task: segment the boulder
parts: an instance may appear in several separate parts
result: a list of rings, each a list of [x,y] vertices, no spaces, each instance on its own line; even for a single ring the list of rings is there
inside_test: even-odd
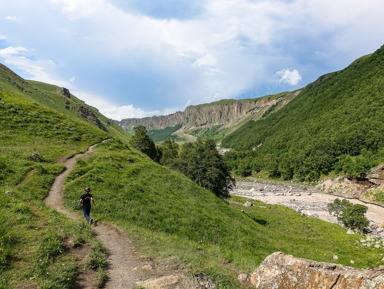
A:
[[[362,269],[356,269],[349,267],[331,263],[318,262],[287,255],[281,252],[276,252],[267,257],[261,264],[254,273],[251,274],[251,284],[259,289],[268,289],[272,288],[277,289],[306,289],[313,288],[354,289],[384,289],[384,269],[380,268]]]
[[[245,207],[252,207],[253,205],[254,204],[248,201],[247,201],[242,205]]]

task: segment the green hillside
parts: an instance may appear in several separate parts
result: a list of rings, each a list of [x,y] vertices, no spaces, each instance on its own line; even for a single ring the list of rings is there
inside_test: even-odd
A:
[[[111,120],[104,116],[96,109],[86,104],[71,93],[69,97],[57,93],[58,86],[35,81],[25,80],[0,63],[0,89],[13,94],[19,97],[49,108],[75,118],[79,118],[91,124],[95,125],[101,129],[115,136],[125,137],[126,133],[122,129]]]
[[[69,288],[74,283],[79,265],[74,255],[67,252],[64,240],[69,240],[75,244],[89,243],[96,248],[100,246],[97,240],[93,238],[91,230],[82,223],[69,220],[62,215],[55,213],[46,206],[42,200],[48,193],[54,178],[63,170],[63,166],[57,164],[58,160],[85,150],[91,145],[109,137],[109,135],[92,125],[56,112],[28,99],[28,95],[24,97],[20,97],[21,92],[15,93],[1,85],[0,101],[0,220],[0,288]]]
[[[335,254],[339,256],[339,263],[347,266],[353,258],[356,267],[370,267],[383,265],[381,251],[367,247],[356,248],[355,243],[360,239],[361,235],[347,235],[345,230],[339,226],[303,216],[290,209],[256,202],[254,207],[243,208],[244,199],[232,198],[225,202],[182,175],[153,162],[146,156],[131,148],[126,138],[116,136],[115,131],[105,131],[96,124],[69,112],[60,106],[62,96],[55,94],[53,86],[27,82],[3,67],[0,77],[0,244],[0,288],[74,288],[77,274],[82,266],[68,248],[68,242],[80,246],[86,244],[92,247],[90,257],[102,282],[105,264],[102,246],[92,235],[90,228],[83,220],[73,221],[49,208],[43,201],[54,179],[64,168],[58,161],[84,151],[92,144],[100,143],[89,158],[77,162],[75,170],[67,178],[64,194],[65,204],[71,211],[85,185],[90,186],[98,204],[93,209],[93,216],[102,222],[108,222],[116,225],[128,234],[139,251],[146,256],[160,258],[173,257],[183,263],[186,271],[190,274],[204,272],[213,278],[220,288],[240,288],[236,275],[241,272],[248,273],[254,270],[266,256],[276,251],[316,260],[332,262]]]
[[[282,176],[288,179],[294,177],[315,179],[334,170],[356,176],[362,176],[370,168],[383,160],[384,150],[384,46],[372,54],[359,59],[343,70],[322,76],[316,81],[308,85],[300,94],[281,110],[259,121],[250,121],[223,140],[222,146],[249,152],[231,156],[232,160],[237,159],[237,165],[247,166],[255,170],[267,170],[273,176]]]

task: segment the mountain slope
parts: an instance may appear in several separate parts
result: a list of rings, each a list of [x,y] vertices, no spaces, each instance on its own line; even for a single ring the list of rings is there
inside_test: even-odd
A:
[[[185,134],[203,138],[209,137],[218,140],[222,139],[224,135],[240,126],[245,122],[249,120],[256,120],[267,116],[273,113],[291,101],[300,91],[290,93],[281,93],[254,99],[230,100],[223,100],[211,103],[187,107],[184,112],[177,112],[171,115],[150,117],[139,119],[125,119],[117,123],[126,131],[131,131],[133,127],[141,125],[146,127],[148,131],[148,135],[155,141],[161,141],[170,138],[176,138],[183,139]]]
[[[384,83],[384,46],[372,54],[359,59],[343,70],[320,77],[317,81],[308,85],[299,95],[286,106],[268,118],[257,121],[251,121],[223,139],[222,146],[243,150],[258,149],[253,154],[265,169],[267,160],[262,161],[260,156],[270,154],[275,160],[275,170],[280,165],[298,175],[305,176],[312,173],[315,178],[334,169],[347,170],[350,165],[359,173],[358,166],[365,166],[373,165],[380,160],[384,143]],[[368,156],[364,159],[353,158],[361,154],[366,155],[368,151]],[[370,164],[364,163],[372,160]]]
[[[75,286],[77,273],[83,266],[70,251],[70,244],[94,246],[89,256],[90,265],[101,269],[105,266],[101,246],[93,237],[89,226],[81,221],[73,221],[53,211],[41,201],[48,193],[53,180],[64,168],[57,161],[86,150],[90,145],[109,139],[96,147],[92,155],[77,162],[75,170],[67,177],[64,198],[68,210],[74,210],[84,186],[90,186],[97,202],[91,214],[102,222],[110,222],[128,233],[140,251],[150,257],[165,258],[172,257],[182,264],[181,268],[191,274],[206,273],[222,288],[237,288],[242,286],[236,279],[237,272],[252,272],[266,256],[275,251],[281,251],[301,257],[322,261],[330,261],[336,252],[339,257],[339,262],[346,265],[353,259],[357,267],[376,266],[382,258],[375,248],[360,248],[357,252],[355,245],[360,236],[345,234],[346,230],[338,226],[300,215],[289,209],[256,202],[254,207],[243,208],[243,199],[234,198],[225,202],[182,175],[152,162],[148,157],[130,147],[126,139],[116,137],[79,117],[73,117],[53,109],[56,93],[45,93],[49,87],[43,90],[25,84],[21,78],[14,85],[7,80],[17,76],[4,71],[0,95],[0,193],[0,253],[0,288],[71,288]],[[26,87],[30,87],[33,92],[24,92]],[[44,104],[45,98],[50,105]]]
[[[114,135],[124,137],[125,132],[120,128],[111,120],[102,115],[97,109],[86,104],[86,103],[70,93],[67,89],[52,85],[35,81],[25,80],[0,63],[0,90],[9,92],[22,98],[27,99],[45,107],[48,107],[74,118],[79,118],[84,120],[89,123],[94,125],[101,129]]]

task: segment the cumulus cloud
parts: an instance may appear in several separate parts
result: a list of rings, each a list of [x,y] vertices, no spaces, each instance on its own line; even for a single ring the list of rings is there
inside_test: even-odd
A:
[[[322,74],[343,68],[359,56],[369,53],[380,46],[384,38],[383,21],[384,0],[370,0],[361,5],[361,0],[257,0],[212,0],[208,1],[166,0],[154,3],[155,0],[49,0],[32,2],[25,0],[4,0],[3,15],[18,15],[23,21],[16,25],[3,17],[0,21],[1,33],[13,38],[7,40],[11,47],[0,51],[8,64],[14,64],[29,77],[56,80],[61,80],[81,91],[97,91],[100,97],[122,106],[109,104],[110,114],[117,113],[115,119],[120,118],[120,112],[138,116],[181,107],[189,100],[191,105],[225,98],[240,98],[245,92],[254,97],[279,92],[287,85],[293,86],[312,81]],[[17,50],[18,44],[27,47],[28,51]],[[183,14],[186,8],[193,8],[192,13]]]
[[[283,69],[281,70],[276,72],[276,74],[279,78],[279,82],[281,83],[285,83],[291,85],[296,85],[302,80],[302,76],[300,75],[299,71],[295,69],[291,71],[292,70],[287,69]]]

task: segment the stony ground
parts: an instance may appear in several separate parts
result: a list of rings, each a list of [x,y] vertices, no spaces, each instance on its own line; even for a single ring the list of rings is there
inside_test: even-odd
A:
[[[231,194],[259,200],[268,204],[277,204],[289,207],[300,213],[318,218],[328,222],[337,223],[337,219],[329,214],[327,208],[327,204],[332,202],[337,198],[343,199],[343,197],[326,193],[312,186],[294,183],[267,181],[265,180],[253,179],[248,182],[238,182],[235,189],[231,193]],[[362,204],[368,207],[367,217],[371,222],[381,226],[384,224],[384,208],[380,206],[371,204],[364,203],[356,199],[347,199],[351,202],[357,204]]]

